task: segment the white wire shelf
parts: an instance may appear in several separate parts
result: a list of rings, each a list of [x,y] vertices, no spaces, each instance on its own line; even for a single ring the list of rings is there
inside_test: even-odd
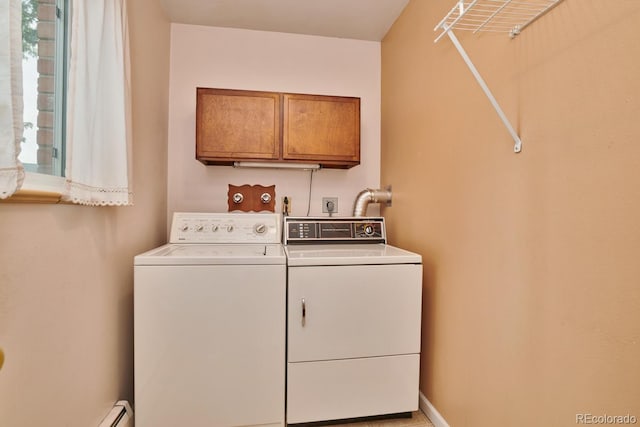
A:
[[[522,145],[522,141],[508,119],[482,77],[455,35],[453,30],[462,30],[476,32],[496,32],[507,33],[513,38],[529,25],[564,0],[458,0],[456,4],[433,30],[442,32],[435,39],[434,43],[438,41],[445,35],[449,37],[492,105],[514,141],[514,152],[520,153]]]
[[[469,1],[459,0],[457,3],[437,26],[434,30],[442,30],[434,42],[436,42],[452,29],[476,32],[504,32],[514,37],[534,21],[554,7],[563,0],[475,0]]]

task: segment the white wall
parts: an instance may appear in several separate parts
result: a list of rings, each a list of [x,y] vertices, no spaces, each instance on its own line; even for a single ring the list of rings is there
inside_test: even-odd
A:
[[[177,211],[198,211],[227,212],[228,184],[241,185],[245,184],[276,185],[276,212],[281,210],[281,198],[286,195],[292,198],[292,215],[305,215],[307,211],[310,172],[304,171],[235,169],[229,166],[205,166],[195,159],[195,123],[196,87],[206,87],[361,97],[361,164],[348,170],[323,169],[313,174],[310,215],[321,215],[321,197],[326,196],[339,196],[339,216],[351,215],[354,198],[360,190],[369,187],[378,188],[380,183],[380,43],[367,41],[177,24],[172,24],[171,49],[168,167],[168,214]],[[370,213],[376,213],[376,205],[371,205]]]

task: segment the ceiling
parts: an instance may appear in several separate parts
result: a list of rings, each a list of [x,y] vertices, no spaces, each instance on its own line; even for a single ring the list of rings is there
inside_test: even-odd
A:
[[[376,41],[380,41],[407,4],[409,0],[160,0],[171,21],[177,23],[269,31]]]

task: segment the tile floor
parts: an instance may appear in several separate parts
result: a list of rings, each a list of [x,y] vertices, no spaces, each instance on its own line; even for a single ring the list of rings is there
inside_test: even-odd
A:
[[[413,412],[411,418],[385,419],[381,420],[356,422],[345,424],[335,424],[328,427],[434,427],[430,420],[425,416],[423,412],[419,410],[420,411]]]

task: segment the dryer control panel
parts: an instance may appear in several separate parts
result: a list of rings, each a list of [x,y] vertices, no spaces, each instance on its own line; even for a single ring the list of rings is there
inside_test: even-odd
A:
[[[312,243],[316,244],[321,243],[386,243],[386,236],[384,218],[380,217],[362,218],[353,218],[347,217],[343,218],[327,217],[316,218],[310,217],[285,217],[284,238],[284,243],[289,244]]]

